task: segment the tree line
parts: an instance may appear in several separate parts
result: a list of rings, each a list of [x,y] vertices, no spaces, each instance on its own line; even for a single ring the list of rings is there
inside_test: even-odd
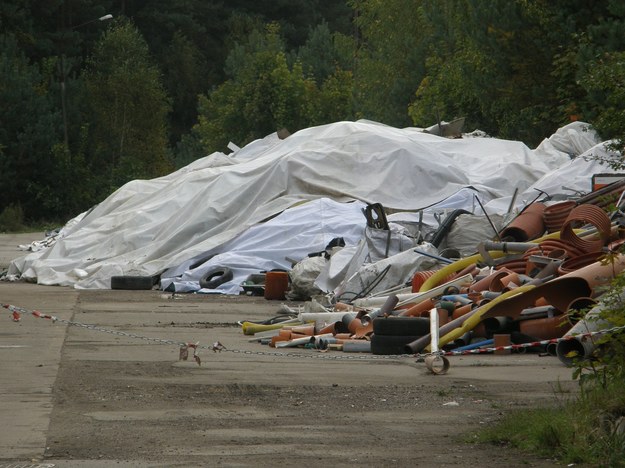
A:
[[[284,127],[290,131],[341,120],[369,119],[394,126],[428,126],[439,121],[465,116],[467,129],[480,129],[496,137],[520,140],[533,147],[562,125],[577,119],[592,123],[604,138],[620,139],[625,132],[624,98],[625,68],[625,5],[616,0],[349,0],[345,2],[317,0],[233,0],[226,2],[148,0],[16,0],[0,4],[0,186],[3,194],[0,212],[23,213],[25,220],[64,220],[89,208],[131,179],[158,177],[215,151],[225,151],[230,140],[240,146]]]

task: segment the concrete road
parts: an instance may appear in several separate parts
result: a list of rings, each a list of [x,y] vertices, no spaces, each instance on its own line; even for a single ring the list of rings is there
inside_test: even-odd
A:
[[[553,401],[555,393],[575,391],[570,372],[556,358],[526,354],[451,357],[451,369],[447,375],[433,376],[413,358],[394,361],[347,355],[335,360],[325,359],[312,350],[297,350],[288,358],[242,334],[237,320],[262,320],[277,315],[281,303],[252,297],[184,295],[174,296],[157,291],[88,291],[7,281],[0,282],[0,302],[58,317],[56,322],[24,313],[17,322],[6,309],[1,309],[0,346],[0,468],[19,466],[97,467],[118,466],[267,466],[305,463],[370,466],[479,466],[495,460],[506,466],[551,466],[550,462],[493,448],[450,449],[448,435],[482,420],[491,420],[506,409]],[[312,408],[306,425],[300,422],[301,439],[293,439],[294,425],[272,434],[275,450],[270,449],[268,431],[296,418],[307,402],[327,409],[323,416],[329,432],[314,431]],[[0,269],[22,253],[16,246],[42,238],[38,235],[0,235]],[[179,361],[179,343],[199,343],[207,348],[219,339],[228,349],[220,353],[201,349],[202,366],[191,361]],[[344,413],[329,400],[348,397],[347,392],[359,401],[370,399],[360,415],[349,409]],[[217,445],[199,450],[201,436],[179,431],[203,423],[203,438],[209,432]],[[352,420],[350,434],[360,440],[352,446],[340,438],[346,420]],[[372,429],[390,421],[404,421],[405,428],[380,431]],[[276,406],[265,399],[268,393],[278,395],[292,403]],[[198,402],[180,398],[179,393],[195,388]],[[394,440],[397,430],[412,434],[412,442]],[[256,420],[266,421],[255,432],[251,432]],[[409,405],[416,406],[419,411],[408,417]],[[287,448],[300,448],[298,460]],[[311,436],[319,438],[318,446],[310,447]],[[365,459],[362,447],[370,447]],[[416,435],[429,426],[428,434]],[[240,410],[241,400],[248,408]]]

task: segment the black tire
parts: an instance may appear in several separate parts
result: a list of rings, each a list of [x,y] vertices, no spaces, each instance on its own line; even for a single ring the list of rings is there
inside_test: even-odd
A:
[[[219,286],[233,279],[233,274],[232,270],[226,267],[221,267],[209,270],[201,277],[199,283],[201,288],[206,289],[215,289]]]
[[[430,320],[426,317],[397,317],[391,316],[389,317],[378,317],[373,320],[373,332],[375,335],[398,336],[422,336],[430,333]]]
[[[153,277],[151,276],[111,276],[111,289],[116,290],[151,290],[154,284]]]
[[[371,338],[371,353],[378,355],[399,355],[406,354],[405,347],[407,344],[417,340],[419,336],[377,335],[373,334]]]

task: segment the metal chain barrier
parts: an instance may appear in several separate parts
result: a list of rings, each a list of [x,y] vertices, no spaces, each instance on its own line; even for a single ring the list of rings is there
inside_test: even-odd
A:
[[[439,351],[435,353],[402,354],[398,355],[342,355],[328,353],[324,350],[320,350],[316,353],[292,353],[240,350],[227,348],[218,340],[211,345],[200,345],[199,343],[181,342],[173,340],[149,337],[132,333],[109,329],[97,326],[64,319],[35,310],[29,310],[18,306],[7,304],[0,304],[11,312],[13,322],[21,321],[21,314],[29,314],[35,317],[50,320],[54,323],[58,322],[68,325],[123,337],[142,340],[153,343],[178,347],[180,351],[179,360],[188,360],[189,349],[193,349],[193,359],[201,366],[201,361],[198,353],[199,349],[211,350],[215,352],[228,352],[236,354],[277,357],[305,358],[316,359],[357,361],[382,360],[395,360],[407,358],[415,358],[419,361],[432,357],[466,355],[473,354],[485,354],[497,351],[521,349],[552,344],[556,344],[561,341],[576,339],[584,340],[594,336],[601,335],[623,330],[625,326],[617,327],[583,334],[526,343],[459,351]]]
[[[199,349],[211,350],[215,352],[229,352],[235,354],[280,357],[303,358],[335,360],[365,361],[370,360],[392,360],[402,358],[415,358],[413,354],[393,355],[335,355],[326,353],[326,350],[315,350],[319,353],[289,353],[241,350],[226,348],[219,340],[210,345],[201,345],[197,342],[195,343],[148,337],[142,335],[104,328],[94,325],[64,319],[35,310],[30,310],[10,304],[0,304],[11,312],[13,321],[21,321],[21,314],[28,314],[38,318],[46,319],[68,325],[128,338],[138,339],[157,344],[175,346],[179,348],[179,360],[188,360],[189,349],[193,349],[193,359],[201,366],[201,361],[198,353]]]

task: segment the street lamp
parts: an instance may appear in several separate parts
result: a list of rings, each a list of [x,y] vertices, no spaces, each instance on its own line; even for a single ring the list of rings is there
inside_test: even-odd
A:
[[[62,113],[64,129],[64,142],[66,150],[69,150],[68,131],[67,113],[66,106],[66,87],[65,83],[66,79],[65,64],[65,55],[63,52],[61,55],[61,87],[62,109]],[[86,25],[99,21],[105,21],[109,20],[113,18],[113,14],[107,14],[100,17],[80,24],[76,26],[70,28],[70,30],[75,30]]]
[[[105,21],[109,20],[113,18],[113,14],[107,14],[105,15],[100,17],[83,23],[78,25],[71,28],[72,30],[77,29],[88,24],[98,21]]]

